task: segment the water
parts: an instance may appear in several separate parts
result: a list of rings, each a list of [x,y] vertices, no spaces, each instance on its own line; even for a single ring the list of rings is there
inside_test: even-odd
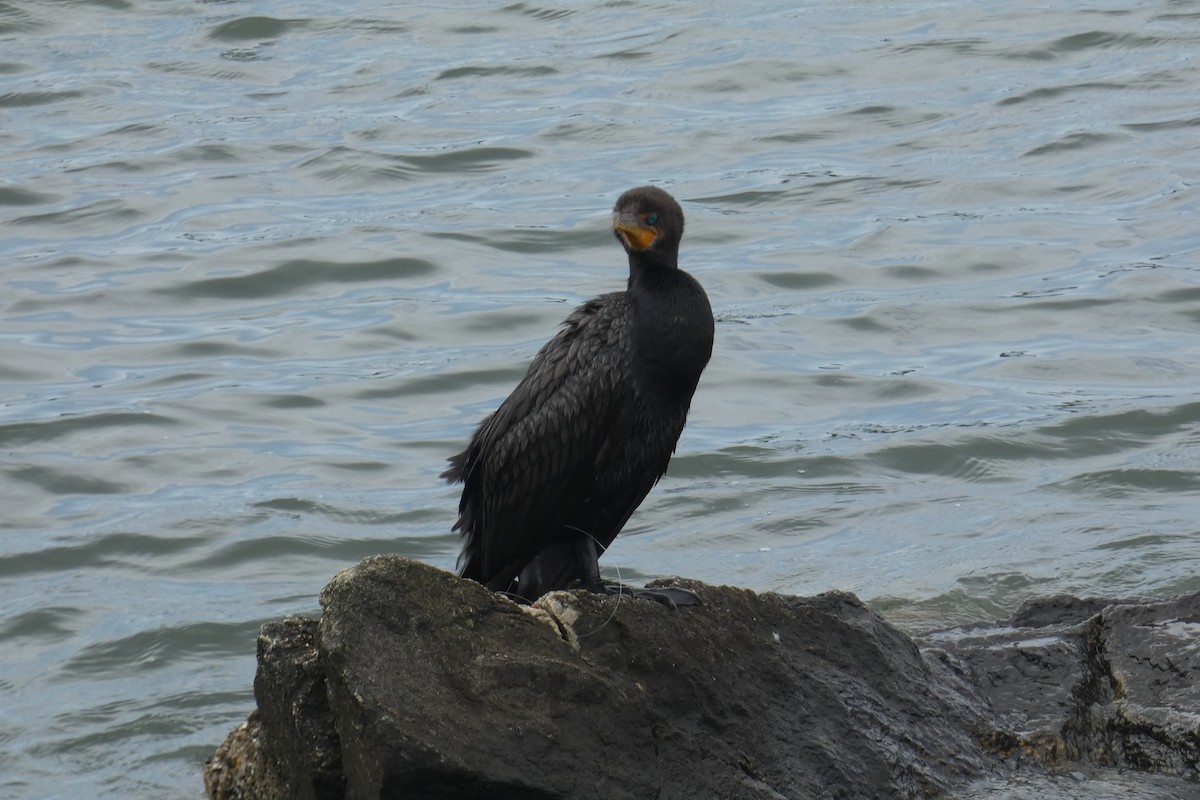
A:
[[[1192,2],[1066,4],[937,2],[453,5],[104,0],[45,3],[0,0],[0,691],[0,795],[7,798],[200,797],[200,764],[252,706],[255,631],[264,620],[317,611],[316,594],[333,573],[374,552],[399,552],[452,568],[454,492],[437,475],[576,302],[623,285],[623,259],[605,224],[619,191],[649,181],[669,188],[689,214],[683,261],[707,288],[718,317],[716,350],[671,469],[604,561],[626,581],[671,574],[799,594],[845,588],[911,629],[997,617],[1035,595],[1057,592],[1156,597],[1200,589],[1200,350],[1195,346],[1200,304],[1199,12]]]

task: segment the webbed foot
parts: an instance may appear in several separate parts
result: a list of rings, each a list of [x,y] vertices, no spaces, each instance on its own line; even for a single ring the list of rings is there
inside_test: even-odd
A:
[[[674,609],[680,606],[703,605],[702,601],[696,593],[688,589],[675,586],[662,586],[639,588],[627,586],[620,584],[603,584],[593,590],[599,593],[608,594],[628,595],[636,598],[655,601]]]

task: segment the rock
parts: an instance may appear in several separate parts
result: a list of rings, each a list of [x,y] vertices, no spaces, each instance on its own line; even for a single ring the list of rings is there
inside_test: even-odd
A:
[[[941,631],[920,637],[924,650],[846,593],[803,599],[675,580],[700,595],[705,605],[671,609],[649,601],[562,591],[547,596],[533,608],[518,606],[472,582],[399,556],[375,556],[337,575],[321,594],[323,617],[266,624],[259,638],[258,709],[211,758],[205,774],[209,798],[533,798],[755,798],[785,798],[1056,797],[1054,787],[1089,787],[1061,797],[1184,797],[1173,793],[1197,778],[1195,696],[1197,596],[1169,604],[1137,605],[1058,598],[1028,607],[1006,625]],[[1114,774],[1113,765],[1159,772]],[[1106,775],[1123,789],[1105,795]]]
[[[970,672],[997,715],[985,744],[1000,756],[1018,761],[1028,758],[1054,769],[1072,764],[1126,768],[1195,780],[1200,774],[1200,593],[1162,602],[1143,604],[1121,601],[1057,597],[1031,602],[1004,624],[950,630],[920,637],[925,644],[941,646]]]
[[[264,625],[258,639],[258,669],[254,683],[256,700],[260,716],[260,741],[264,738],[271,743],[271,762],[278,765],[279,773],[288,777],[288,797],[298,800],[332,800],[343,796],[344,791],[339,740],[330,710],[324,673],[318,659],[316,644],[318,625],[317,620],[294,618]]]
[[[516,798],[781,797],[917,797],[979,772],[987,760],[970,732],[975,703],[957,695],[966,688],[943,664],[925,662],[913,644],[848,595],[834,594],[807,600],[692,584],[706,605],[672,610],[653,602],[580,593],[551,594],[534,613],[471,583],[413,561],[379,556],[337,576],[323,592],[319,641],[331,706],[338,725],[349,797]]]
[[[285,800],[289,795],[277,772],[266,756],[260,737],[261,729],[258,710],[251,713],[247,721],[233,730],[206,763],[204,771],[204,781],[207,794],[210,798],[223,798],[227,800],[241,800],[246,797],[258,800]]]

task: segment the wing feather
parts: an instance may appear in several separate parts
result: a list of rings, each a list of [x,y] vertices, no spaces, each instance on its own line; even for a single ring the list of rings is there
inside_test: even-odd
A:
[[[467,449],[453,458],[444,477],[465,483],[456,527],[466,538],[461,573],[497,588],[504,588],[539,550],[558,536],[565,521],[587,501],[596,479],[627,437],[633,402],[628,301],[624,292],[598,297],[575,310],[555,337],[538,352],[521,382],[499,408],[480,425]]]

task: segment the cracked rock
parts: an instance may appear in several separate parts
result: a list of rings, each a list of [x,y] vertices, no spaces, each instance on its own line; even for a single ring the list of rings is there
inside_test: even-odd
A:
[[[699,595],[704,605],[673,608],[634,598],[556,591],[528,609],[468,581],[400,556],[376,556],[338,574],[322,592],[323,617],[270,623],[260,633],[256,709],[209,761],[205,778],[211,800],[295,798],[506,800],[720,798],[730,800],[920,798],[940,796],[1000,800],[1137,797],[1170,800],[1194,796],[1200,731],[1197,683],[1200,594],[1154,605],[1054,597],[1028,606],[1007,623],[931,633],[912,641],[851,596],[838,591],[806,599],[674,580]]]
[[[983,690],[995,715],[994,730],[983,739],[990,750],[1012,761],[1028,759],[1056,769],[1074,764],[1129,769],[1196,780],[1200,772],[1200,593],[1156,603],[1058,597],[1032,601],[1008,622],[943,631],[920,637],[925,644],[945,648]]]

